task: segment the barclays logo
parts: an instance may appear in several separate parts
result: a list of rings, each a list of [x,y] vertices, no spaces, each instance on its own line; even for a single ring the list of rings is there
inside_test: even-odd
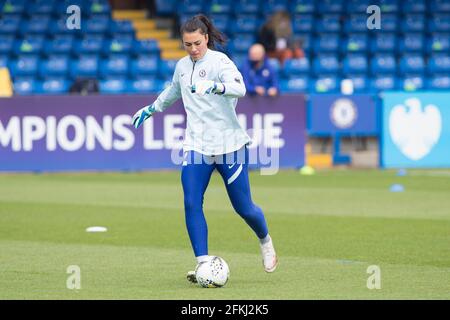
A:
[[[417,161],[429,154],[432,149],[440,139],[442,127],[442,118],[438,107],[430,103],[423,108],[421,101],[417,98],[409,98],[402,104],[395,105],[392,109],[389,115],[389,133],[393,142],[403,155],[413,161]]]

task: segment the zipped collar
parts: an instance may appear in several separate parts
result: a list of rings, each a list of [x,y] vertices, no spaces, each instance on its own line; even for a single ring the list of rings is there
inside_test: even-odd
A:
[[[192,59],[193,58],[189,56],[189,57],[191,61],[191,62],[196,63],[197,63],[206,59],[209,55],[211,51],[209,48],[208,48],[205,53],[203,57],[195,61]]]

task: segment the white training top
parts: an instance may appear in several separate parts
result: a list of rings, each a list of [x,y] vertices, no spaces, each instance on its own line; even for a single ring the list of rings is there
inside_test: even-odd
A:
[[[161,112],[170,106],[181,97],[187,114],[187,122],[183,146],[184,151],[194,150],[206,155],[216,155],[228,153],[238,150],[244,145],[252,141],[238,121],[235,110],[238,98],[245,96],[246,90],[242,76],[233,62],[224,53],[207,49],[205,56],[194,62],[189,55],[179,60],[176,66],[171,84],[161,93],[153,104],[156,111]],[[210,80],[223,84],[226,91],[222,94],[206,94],[202,96],[191,92],[191,87],[199,80]]]

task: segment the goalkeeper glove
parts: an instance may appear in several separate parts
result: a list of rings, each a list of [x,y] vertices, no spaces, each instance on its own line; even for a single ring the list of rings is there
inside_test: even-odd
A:
[[[137,111],[133,117],[132,123],[133,125],[136,129],[139,128],[142,123],[153,115],[156,111],[153,105],[154,104],[143,107],[138,111]]]
[[[202,96],[206,94],[214,93],[216,94],[220,94],[224,93],[224,89],[225,89],[222,83],[215,83],[214,81],[210,80],[202,80],[197,82],[191,87],[191,91],[192,93],[196,93]]]

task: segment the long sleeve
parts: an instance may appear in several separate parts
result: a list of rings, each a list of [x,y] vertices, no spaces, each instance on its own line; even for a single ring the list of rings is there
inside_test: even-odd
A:
[[[223,95],[226,96],[238,98],[245,96],[246,92],[246,88],[244,83],[244,79],[234,63],[226,56],[221,58],[219,62],[220,66],[219,77],[220,80],[224,86],[224,91]]]
[[[170,85],[161,92],[156,100],[153,104],[157,112],[162,112],[169,107],[176,101],[181,97],[181,93],[178,73],[179,74],[178,62]]]

